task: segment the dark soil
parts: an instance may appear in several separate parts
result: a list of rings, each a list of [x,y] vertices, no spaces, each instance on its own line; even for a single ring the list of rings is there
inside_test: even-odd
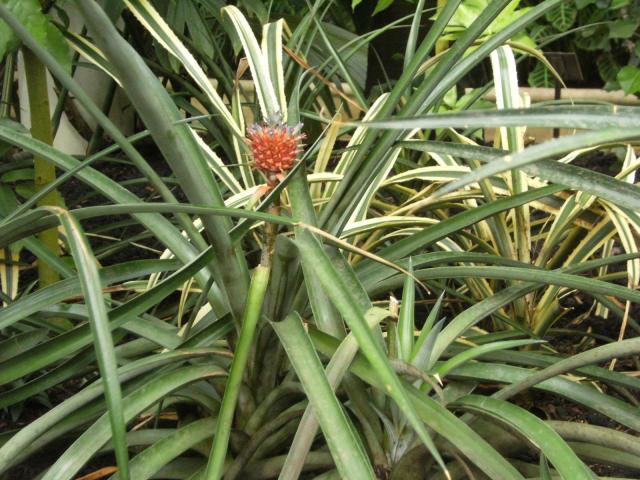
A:
[[[133,193],[141,199],[147,201],[159,201],[154,187],[145,180],[133,185],[127,184],[133,180],[143,178],[136,166],[125,160],[105,161],[95,165],[96,169]],[[112,215],[84,220],[83,226],[87,232],[96,232],[122,240],[134,238],[145,232],[144,227],[138,224],[133,224],[122,228],[110,229],[110,225],[119,222],[131,220],[131,215]],[[61,188],[61,193],[67,205],[70,209],[111,203],[108,199],[104,198],[78,179],[73,178]],[[157,254],[145,249],[130,245],[100,259],[103,265],[116,264],[123,261],[136,259],[157,258]],[[144,145],[136,144],[137,148],[158,175],[164,178],[172,177],[172,172],[155,147],[150,144]],[[93,237],[92,246],[97,253],[116,242],[116,240],[103,240]],[[134,240],[136,243],[163,251],[161,244],[153,237]],[[184,195],[178,186],[174,186],[173,191],[174,195],[181,201],[185,199]]]

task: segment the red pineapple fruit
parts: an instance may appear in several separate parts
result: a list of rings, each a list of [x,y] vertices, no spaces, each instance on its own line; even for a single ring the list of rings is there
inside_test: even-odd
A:
[[[252,153],[256,168],[265,174],[269,183],[274,182],[277,174],[284,174],[293,167],[298,154],[302,151],[301,140],[306,136],[300,132],[302,124],[290,128],[280,121],[261,125],[255,124],[247,130],[248,142]]]

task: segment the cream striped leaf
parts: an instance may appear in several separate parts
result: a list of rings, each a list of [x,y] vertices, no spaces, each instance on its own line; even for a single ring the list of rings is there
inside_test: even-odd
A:
[[[223,9],[223,13],[231,20],[234,30],[243,46],[244,51],[251,70],[255,85],[258,100],[264,120],[273,120],[283,115],[272,83],[268,63],[246,19],[239,9],[234,6],[228,6]]]
[[[229,129],[238,136],[244,137],[229,110],[217,92],[213,87],[209,79],[194,57],[170,28],[148,0],[125,0],[127,7],[147,30],[167,51],[178,59],[192,78],[207,96],[218,114],[224,119]]]

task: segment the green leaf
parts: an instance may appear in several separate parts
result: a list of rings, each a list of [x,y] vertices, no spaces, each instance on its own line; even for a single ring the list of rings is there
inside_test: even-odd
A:
[[[317,433],[318,423],[317,416],[310,404],[306,410],[299,424],[298,429],[289,449],[285,463],[280,474],[280,480],[292,480],[299,478],[304,462],[308,455]],[[353,333],[349,333],[341,343],[335,352],[326,368],[325,373],[331,388],[335,390],[342,381],[358,350],[358,345]],[[374,307],[367,311],[365,318],[371,328],[377,327],[380,321],[389,316],[389,311]]]
[[[445,319],[443,318],[430,328],[427,330],[422,330],[428,332],[422,337],[422,331],[419,341],[422,340],[418,347],[414,356],[412,359],[411,363],[421,370],[429,371],[435,362],[436,358],[432,354],[435,343],[443,327]]]
[[[552,421],[546,422],[567,441],[576,441],[587,442],[605,447],[614,448],[621,452],[625,452],[636,456],[634,458],[640,458],[640,439],[636,436],[630,433],[625,433],[612,428],[593,425],[571,421]]]
[[[611,82],[616,80],[616,77],[621,67],[620,66],[615,59],[612,54],[608,53],[603,53],[596,58],[596,63],[600,77],[606,82]]]
[[[228,109],[219,95],[212,86],[209,79],[194,57],[169,27],[159,13],[154,9],[152,4],[144,0],[126,0],[125,2],[129,9],[143,26],[168,52],[181,62],[187,72],[205,94],[218,114],[223,118],[230,131],[241,137],[242,134]]]
[[[483,179],[502,172],[526,166],[545,159],[569,153],[578,149],[593,147],[608,143],[616,143],[634,139],[640,136],[640,128],[636,127],[623,128],[622,124],[619,128],[607,128],[581,133],[568,137],[562,137],[529,147],[518,153],[502,157],[475,170],[461,179],[447,184],[436,192],[435,196],[440,196],[458,189],[475,181]],[[636,202],[638,195],[637,189],[632,189],[628,199],[637,207],[640,203]]]
[[[219,366],[203,365],[194,365],[175,370],[165,375],[156,376],[124,398],[124,413],[125,421],[130,421],[147,408],[156,403],[173,391],[182,386],[204,379],[224,376],[225,372]],[[79,469],[94,456],[97,451],[111,438],[107,415],[103,415],[92,425],[83,432],[71,446],[63,453],[46,473],[42,480],[70,480],[75,477]]]
[[[4,328],[18,321],[36,313],[46,307],[81,294],[81,288],[80,279],[76,277],[63,280],[44,288],[38,290],[32,294],[23,296],[7,306],[0,311],[0,328]],[[96,283],[100,288],[116,283],[122,282],[154,273],[167,271],[176,267],[176,262],[163,260],[141,260],[143,261],[125,262],[117,265],[104,268],[99,271],[99,278]]]
[[[487,353],[482,357],[486,360],[492,362],[502,362],[515,365],[540,368],[544,369],[558,362],[565,362],[562,358],[542,353],[518,351],[497,351]],[[614,386],[618,386],[628,388],[634,390],[640,390],[640,379],[636,379],[619,372],[611,371],[605,368],[594,366],[579,366],[574,370],[570,370],[580,376],[584,376]],[[479,343],[490,342],[495,338],[501,339],[506,337],[505,332],[498,332],[498,333],[474,337],[474,342]],[[453,354],[462,348],[453,345],[447,353]],[[496,398],[507,399],[500,394]],[[519,336],[514,332],[509,335],[515,336]]]
[[[543,453],[541,456],[540,454],[540,480],[552,480],[551,472],[546,458]]]
[[[212,418],[204,418],[193,422],[176,430],[162,439],[145,449],[130,461],[131,477],[137,480],[146,480],[153,477],[160,469],[169,463],[174,459],[200,442],[209,438],[216,425],[216,420]],[[117,474],[110,478],[113,480],[122,480],[121,475]]]
[[[52,211],[57,214],[64,229],[74,262],[77,267],[82,291],[89,313],[89,321],[101,377],[104,383],[105,398],[108,408],[108,416],[115,447],[116,460],[123,479],[128,480],[129,476],[128,463],[128,455],[125,434],[124,410],[119,379],[117,373],[117,363],[108,315],[100,285],[97,262],[85,235],[76,219],[67,212],[59,208],[51,207]]]
[[[44,329],[21,333],[13,336],[0,343],[0,362],[5,361],[5,360],[14,356],[21,351],[27,350],[33,346],[38,344],[47,338],[48,332]]]
[[[264,54],[251,28],[243,14],[235,6],[231,5],[223,8],[223,13],[232,23],[233,29],[242,45],[253,76],[254,83],[261,109],[263,120],[268,121],[273,121],[286,113],[280,111],[280,106],[273,83],[272,83],[268,64]]]
[[[87,325],[81,325],[27,351],[20,354],[3,363],[3,367],[0,371],[0,382],[9,382],[58,360],[84,346],[91,343],[91,338]],[[111,328],[117,328],[128,322],[134,316],[147,310],[173,292],[182,284],[190,278],[213,258],[213,250],[207,250],[195,260],[182,268],[154,287],[124,304],[110,311]],[[63,282],[50,286],[52,288]]]
[[[609,38],[614,39],[626,39],[632,37],[637,30],[640,25],[640,21],[633,19],[627,20],[621,20],[613,22],[609,26]]]
[[[443,291],[438,298],[435,304],[432,308],[423,326],[419,336],[413,347],[411,359],[411,363],[415,364],[416,357],[418,356],[431,332],[437,318],[440,314],[440,310],[445,292]]]
[[[599,413],[634,430],[640,429],[640,415],[636,406],[626,402],[616,397],[602,393],[590,385],[571,380],[561,376],[557,376],[536,384],[533,388],[564,397],[573,402],[581,404]],[[450,373],[450,377],[482,381],[506,383],[517,383],[536,373],[528,369],[495,363],[471,362],[460,366],[454,371]]]
[[[204,154],[188,125],[176,123],[182,117],[173,100],[159,80],[129,43],[123,38],[96,2],[81,2],[77,5],[98,45],[103,49],[105,55],[112,63],[124,88],[136,109],[150,131],[161,152],[179,181],[184,192],[193,203],[224,207],[222,195]],[[245,259],[239,255],[229,236],[231,225],[229,219],[210,216],[203,216],[202,224],[218,253],[218,267],[214,267],[214,275],[219,286],[223,291],[235,317],[241,318],[248,286],[249,277]]]
[[[633,455],[608,446],[594,445],[590,443],[576,442],[571,442],[569,445],[575,453],[581,457],[586,461],[595,463],[615,465],[623,467],[628,467],[637,472],[640,468],[640,460],[637,455]]]
[[[388,8],[393,4],[394,0],[378,0],[372,16],[383,11]]]
[[[543,63],[537,63],[536,65],[527,77],[529,86],[534,87],[543,87],[548,88],[554,86],[554,78],[551,73],[546,67]]]
[[[76,177],[117,202],[121,203],[141,201],[137,197],[116,182],[87,166],[87,162],[82,162],[42,142],[35,140],[20,130],[13,128],[6,122],[1,122],[0,127],[0,139],[29,151],[53,163],[58,167],[68,172],[73,171]],[[58,79],[82,104],[136,164],[152,181],[157,174],[118,129],[84,91],[46,50],[40,46],[30,33],[24,29],[8,10],[0,4],[0,16],[12,26],[22,40],[40,59]],[[142,215],[137,218],[179,258],[186,263],[196,257],[197,251],[173,224],[161,215]],[[170,197],[175,199],[165,184],[160,181],[153,183],[160,193],[165,190],[164,198]],[[198,281],[205,284],[210,276],[209,268],[198,273]],[[197,240],[191,220],[182,224],[186,231],[190,225],[192,239]]]
[[[313,407],[332,454],[342,478],[363,479],[374,479],[375,475],[359,438],[355,433],[346,415],[334,393],[328,381],[321,363],[310,339],[303,326],[302,319],[295,313],[286,317],[284,321],[271,323],[274,329],[278,335]]]
[[[563,273],[557,270],[551,271],[528,267],[524,268],[512,267],[498,267],[488,266],[484,267],[462,266],[455,266],[451,267],[437,267],[416,271],[415,275],[418,279],[427,280],[442,278],[458,278],[469,277],[519,280],[551,284],[579,289],[589,293],[596,294],[613,295],[629,301],[640,302],[640,293],[633,289],[596,279]]]
[[[385,120],[373,120],[352,124],[382,129],[405,130],[419,128],[426,129],[447,128],[480,128],[522,126],[575,128],[580,129],[603,129],[609,127],[615,127],[620,130],[625,128],[640,127],[640,119],[636,108],[632,107],[596,106],[572,106],[566,107],[512,108],[501,110],[473,110],[449,113],[438,113],[421,116],[397,117]],[[546,144],[539,144],[535,147],[539,147]],[[546,145],[553,143],[548,141]]]
[[[609,7],[611,10],[618,9],[630,5],[630,4],[632,0],[611,0]]]
[[[331,55],[334,61],[339,68],[342,75],[352,90],[352,95],[357,101],[361,108],[366,108],[367,104],[364,94],[357,82],[355,82],[343,60],[339,53],[332,44],[322,24],[318,19],[314,17],[314,21],[327,49]]]
[[[640,68],[631,65],[627,65],[620,70],[617,75],[617,79],[620,85],[624,91],[628,94],[635,94],[640,92]]]
[[[23,183],[19,184],[15,187],[15,192],[24,199],[28,199],[32,197],[35,193],[35,187],[31,181],[27,183]]]
[[[413,59],[421,27],[421,20],[425,4],[425,0],[418,0],[416,4],[416,8],[406,45],[403,64],[405,69]]]
[[[588,6],[597,2],[599,0],[575,0],[577,8],[581,10],[582,9]]]
[[[98,401],[104,392],[104,382],[100,378],[79,392],[67,398],[61,403],[55,406],[13,435],[0,449],[0,458],[12,459],[8,462],[3,462],[0,468],[0,472],[22,461],[21,455],[42,438],[43,432],[48,432],[46,442],[40,444],[41,447],[63,435],[65,431],[55,427],[72,416],[76,412],[93,402]],[[147,356],[118,368],[119,381],[123,384],[146,374],[153,377],[159,369],[168,364],[177,366],[188,359],[215,355],[215,350],[207,348],[171,351]],[[79,362],[79,358],[75,356],[74,361]],[[80,367],[85,367],[80,361]]]
[[[456,64],[445,66],[445,74],[442,81],[430,84],[424,83],[420,89],[427,88],[428,92],[427,98],[421,101],[422,106],[419,110],[423,112],[434,104],[447,91],[452,87],[475,66],[506,41],[528,26],[550,9],[562,2],[564,0],[546,0],[531,8],[522,15],[508,23],[503,30],[490,37],[476,49],[463,58]],[[482,28],[480,18],[491,12],[495,8],[504,8],[504,3],[493,0],[479,18],[465,33],[480,35],[475,27]],[[460,46],[466,49],[470,44]],[[451,48],[455,48],[462,38]],[[449,0],[446,5],[453,3]]]
[[[424,444],[442,468],[446,471],[444,463],[428,432],[412,406],[405,389],[400,379],[392,368],[381,344],[368,327],[364,317],[365,312],[354,297],[353,290],[348,288],[344,278],[346,275],[338,271],[332,264],[329,258],[317,240],[308,230],[303,230],[296,242],[303,262],[313,266],[325,291],[343,317],[355,336],[362,351],[374,367],[377,374],[384,384],[384,389],[395,401]]]
[[[64,68],[67,72],[71,72],[71,57],[67,43],[60,31],[41,10],[40,0],[1,0],[0,8],[7,8],[33,36],[39,44],[48,50]],[[19,41],[5,22],[0,22],[0,59],[9,53],[19,47]]]
[[[532,164],[527,165],[522,168],[527,174],[570,187],[575,190],[589,193],[607,200],[619,206],[628,206],[630,201],[640,209],[640,194],[637,188],[616,178],[573,165],[551,160],[542,160]],[[424,151],[430,151],[453,155],[463,158],[475,158],[484,163],[497,159],[506,153],[502,150],[470,145],[457,144],[449,142],[432,142],[412,141],[403,143],[404,147]]]
[[[536,24],[532,26],[530,32],[530,36],[533,41],[539,44],[554,36],[557,33],[548,25],[544,25]]]
[[[549,21],[554,28],[560,32],[565,32],[573,25],[577,17],[578,9],[573,1],[563,1],[545,14],[545,18]]]
[[[593,480],[593,475],[589,468],[580,460],[566,442],[549,426],[536,416],[517,406],[510,403],[479,395],[469,395],[456,401],[454,405],[467,410],[490,416],[514,429],[541,450],[561,474],[562,478],[576,480]]]
[[[21,169],[17,169],[11,170],[0,177],[0,181],[5,182],[29,181],[33,180],[34,174],[33,168],[25,168]]]
[[[318,224],[333,232],[339,231],[349,218],[362,197],[364,192],[378,173],[374,166],[383,163],[383,158],[387,156],[388,149],[394,142],[399,135],[389,135],[387,141],[376,142],[377,132],[368,131],[364,134],[359,146],[354,155],[349,161],[350,166],[345,177],[345,181],[341,182],[325,208]],[[380,108],[379,115],[383,118],[391,114],[399,103],[401,98],[412,83],[415,75],[432,50],[449,20],[455,11],[461,0],[450,0],[446,4],[424,40],[416,50],[414,57],[404,70],[402,74]],[[407,103],[407,107],[412,106],[410,114],[414,113],[432,89],[428,82],[420,87],[419,100],[413,100]],[[437,69],[446,71],[455,62],[456,58],[452,58],[450,62],[441,69],[439,63]],[[494,9],[490,9],[488,16],[495,14]],[[463,55],[462,51],[456,52],[452,56]],[[444,72],[436,72],[440,79]],[[375,145],[373,152],[369,150]]]
[[[461,365],[473,359],[494,351],[520,347],[520,346],[531,345],[543,342],[539,340],[531,340],[526,339],[522,340],[510,340],[493,342],[468,349],[452,357],[445,362],[439,365],[435,370],[438,375],[443,378],[452,370]]]
[[[438,337],[432,356],[437,359],[457,338],[474,325],[487,316],[502,306],[519,298],[536,289],[536,285],[529,283],[530,284],[515,285],[502,290],[492,296],[485,298],[481,301],[476,303],[459,314],[451,321]],[[589,262],[584,262],[578,266],[563,269],[564,272],[576,274],[581,272],[583,267],[593,268],[597,267]]]
[[[437,224],[424,229],[381,250],[378,254],[388,260],[395,260],[405,257],[420,248],[433,244],[451,233],[491,216],[519,205],[527,203],[561,191],[564,187],[551,185],[495,201],[474,209],[460,213],[443,220]],[[371,262],[363,261],[361,267],[356,271],[366,285],[374,285],[388,275],[383,273],[381,277],[376,271],[377,267]]]
[[[411,275],[406,275],[403,293],[401,307],[398,320],[398,337],[399,343],[398,358],[407,362],[411,359],[411,355],[414,343],[414,327],[415,295],[415,283],[413,277],[413,265],[410,257],[408,270]]]
[[[457,37],[475,22],[478,18],[487,8],[491,4],[491,0],[465,0],[457,10],[449,25],[447,31],[451,32],[451,36]],[[500,31],[526,13],[530,9],[526,8],[518,9],[520,1],[512,1],[504,7],[497,17],[483,33],[483,35],[488,35]]]
[[[568,358],[558,361],[546,368],[533,374],[523,381],[516,383],[504,388],[495,395],[495,398],[506,399],[539,383],[545,380],[577,369],[581,367],[605,362],[613,358],[621,358],[630,356],[640,351],[640,339],[634,338],[600,346],[574,355]]]
[[[488,477],[494,479],[515,480],[524,478],[513,466],[465,423],[450,412],[443,405],[407,383],[403,382],[405,388],[417,413],[427,425],[444,438],[448,439],[462,454],[486,473]],[[359,355],[351,365],[351,371],[366,382],[379,389],[388,393],[375,368]],[[317,349],[325,355],[332,356],[338,347],[338,340],[315,329],[310,329],[310,335]]]

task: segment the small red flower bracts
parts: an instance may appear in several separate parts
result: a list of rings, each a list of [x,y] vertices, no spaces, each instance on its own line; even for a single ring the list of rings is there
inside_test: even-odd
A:
[[[272,181],[274,174],[283,174],[292,168],[298,155],[302,150],[301,140],[306,136],[300,132],[302,124],[292,127],[288,127],[283,123],[269,123],[260,125],[255,124],[247,130],[248,142],[252,153],[256,168],[266,175],[268,181]]]

